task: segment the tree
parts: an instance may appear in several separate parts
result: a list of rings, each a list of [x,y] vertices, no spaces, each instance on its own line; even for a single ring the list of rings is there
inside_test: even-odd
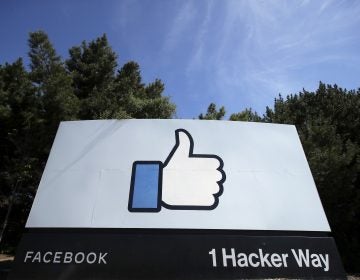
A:
[[[175,113],[175,105],[171,103],[169,97],[163,97],[162,94],[164,90],[164,84],[158,79],[147,85],[142,83],[140,68],[136,62],[127,62],[118,72],[115,81],[115,87],[113,92],[115,98],[121,106],[126,115],[132,118],[169,118]]]
[[[117,56],[109,44],[106,36],[104,33],[103,36],[89,42],[83,41],[80,46],[74,46],[69,51],[70,57],[66,62],[67,68],[72,75],[73,79],[73,85],[77,96],[82,99],[85,99],[90,96],[94,89],[101,91],[107,88],[109,84],[111,84],[114,79],[114,75],[117,65]]]
[[[67,74],[63,63],[50,42],[48,37],[43,31],[31,32],[28,40],[29,47],[30,67],[31,71],[29,75],[36,88],[41,108],[41,118],[43,122],[43,128],[47,131],[43,133],[50,139],[44,139],[45,153],[47,154],[57,129],[59,122],[65,120],[71,120],[76,119],[79,107],[78,100],[72,88],[72,78]]]
[[[15,244],[20,236],[26,217],[23,213],[30,207],[40,174],[40,165],[37,155],[38,148],[37,139],[33,136],[38,134],[38,113],[39,103],[36,95],[36,91],[24,67],[20,58],[16,62],[0,67],[0,121],[1,125],[0,136],[0,214],[2,223],[2,227],[0,231],[0,242],[3,239],[5,230],[13,233],[7,235],[7,243]],[[8,226],[12,216],[17,216],[17,222],[11,223],[10,229]]]
[[[216,109],[216,105],[213,103],[211,103],[208,107],[206,114],[204,116],[202,113],[199,115],[199,119],[202,120],[221,120],[224,116],[226,112],[225,113],[225,109],[222,105],[219,110]]]
[[[171,103],[169,98],[162,96],[164,89],[164,85],[160,80],[156,80],[148,85],[142,83],[140,68],[136,62],[128,62],[115,74],[117,64],[116,60],[117,56],[112,50],[105,35],[94,40],[89,43],[83,42],[80,46],[76,46],[70,49],[70,57],[66,62],[68,71],[71,73],[76,94],[81,101],[81,106],[80,119],[108,118],[169,118],[175,113],[175,105]]]
[[[117,65],[117,56],[109,44],[105,33],[103,36],[89,42],[83,41],[80,46],[74,46],[69,51],[70,58],[66,62],[67,69],[70,73],[72,77],[74,90],[76,95],[81,101],[80,118],[83,119],[106,118],[108,116],[103,116],[103,112],[107,107],[108,103],[106,99],[106,95],[111,95],[111,91],[114,79],[114,75]]]
[[[262,120],[262,118],[256,113],[258,112],[253,112],[251,108],[246,108],[246,109],[240,112],[235,114],[231,114],[229,120],[234,121],[242,121],[257,122],[261,122]]]

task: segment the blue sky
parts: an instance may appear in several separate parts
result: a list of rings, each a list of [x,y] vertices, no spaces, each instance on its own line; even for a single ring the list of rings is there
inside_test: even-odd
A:
[[[0,1],[0,64],[13,61],[21,55],[27,64],[27,42],[28,32],[41,29],[47,32],[58,53],[64,58],[68,58],[68,49],[72,46],[80,44],[82,40],[92,40],[106,32],[111,45],[119,56],[119,66],[132,59],[140,64],[145,83],[159,78],[165,83],[166,89],[165,94],[170,96],[177,105],[177,118],[193,118],[205,111],[210,102],[225,106],[228,113],[238,112],[249,106],[263,114],[266,105],[272,106],[274,98],[280,93],[284,95],[299,92],[304,88],[308,90],[316,89],[320,80],[326,83],[335,83],[348,89],[360,88],[360,1],[353,0],[343,1],[312,1],[308,0],[298,1],[256,1],[213,1],[209,0],[179,1],[171,0],[73,1],[69,0],[57,1]]]

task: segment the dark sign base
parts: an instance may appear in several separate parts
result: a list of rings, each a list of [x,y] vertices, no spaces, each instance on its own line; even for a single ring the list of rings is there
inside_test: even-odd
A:
[[[325,233],[303,232],[245,231],[191,230],[155,230],[127,229],[28,229],[24,235],[18,249],[10,279],[230,279],[275,278],[279,277],[290,278],[346,279],[345,273],[338,254],[334,240]]]

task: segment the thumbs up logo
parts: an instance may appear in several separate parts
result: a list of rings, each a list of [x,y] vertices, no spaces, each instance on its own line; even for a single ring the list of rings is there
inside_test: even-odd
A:
[[[135,161],[133,164],[128,209],[131,212],[159,212],[162,207],[175,210],[213,210],[218,206],[219,198],[223,192],[223,184],[226,177],[223,168],[223,161],[219,156],[210,154],[193,154],[194,144],[193,139],[189,132],[184,129],[176,129],[175,134],[176,142],[165,162],[157,161]]]

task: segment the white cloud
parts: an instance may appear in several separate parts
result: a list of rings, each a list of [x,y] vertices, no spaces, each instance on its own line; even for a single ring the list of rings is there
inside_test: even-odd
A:
[[[186,30],[190,27],[192,22],[195,17],[195,7],[193,1],[185,1],[180,8],[173,21],[170,27],[169,31],[166,35],[163,46],[163,51],[168,53],[175,49],[178,43],[182,38]]]
[[[214,4],[214,0],[210,0],[206,2],[205,13],[205,15],[194,39],[194,49],[192,53],[190,56],[186,71],[189,76],[193,71],[194,71],[199,69],[203,63],[204,55],[205,42],[207,38],[209,30],[209,26],[211,23],[211,19],[213,11]]]
[[[281,1],[228,1],[224,27],[222,41],[219,45],[216,57],[216,63],[213,67],[216,71],[217,87],[225,100],[234,100],[242,91],[248,95],[247,99],[258,103],[263,98],[272,99],[279,91],[286,94],[296,90],[300,90],[306,77],[296,76],[297,71],[308,67],[339,60],[343,61],[351,59],[351,55],[346,53],[342,48],[350,45],[354,39],[359,39],[357,35],[351,34],[359,25],[359,18],[360,6],[328,1],[321,4],[317,3]],[[318,80],[322,77],[313,77]]]
[[[114,30],[122,32],[120,33],[125,33],[129,22],[131,13],[134,9],[134,8],[137,4],[136,0],[131,2],[129,1],[118,1],[116,5],[114,7],[114,15],[109,19],[110,27]]]
[[[342,69],[346,64],[357,71],[360,59],[360,38],[358,30],[360,29],[360,2],[356,1],[325,0],[320,2],[307,0],[298,1],[278,0],[229,0],[225,1],[203,0],[175,1],[165,6],[161,0],[147,7],[155,11],[145,11],[144,6],[141,2],[121,1],[118,17],[115,21],[116,27],[123,30],[123,38],[129,39],[127,33],[131,30],[132,34],[137,34],[128,48],[134,55],[134,59],[141,56],[149,57],[147,67],[160,76],[179,103],[189,100],[194,103],[206,102],[210,99],[229,108],[228,110],[239,110],[246,105],[262,111],[266,105],[271,105],[274,97],[279,93],[286,94],[299,91],[304,87],[310,90],[309,85],[316,87],[318,81],[328,77],[336,77],[328,82],[341,84],[341,78],[345,76]],[[148,23],[147,33],[142,35],[141,30],[132,30],[133,25],[138,27]],[[160,7],[164,7],[164,22],[157,21]],[[157,43],[149,44],[150,39]]]

